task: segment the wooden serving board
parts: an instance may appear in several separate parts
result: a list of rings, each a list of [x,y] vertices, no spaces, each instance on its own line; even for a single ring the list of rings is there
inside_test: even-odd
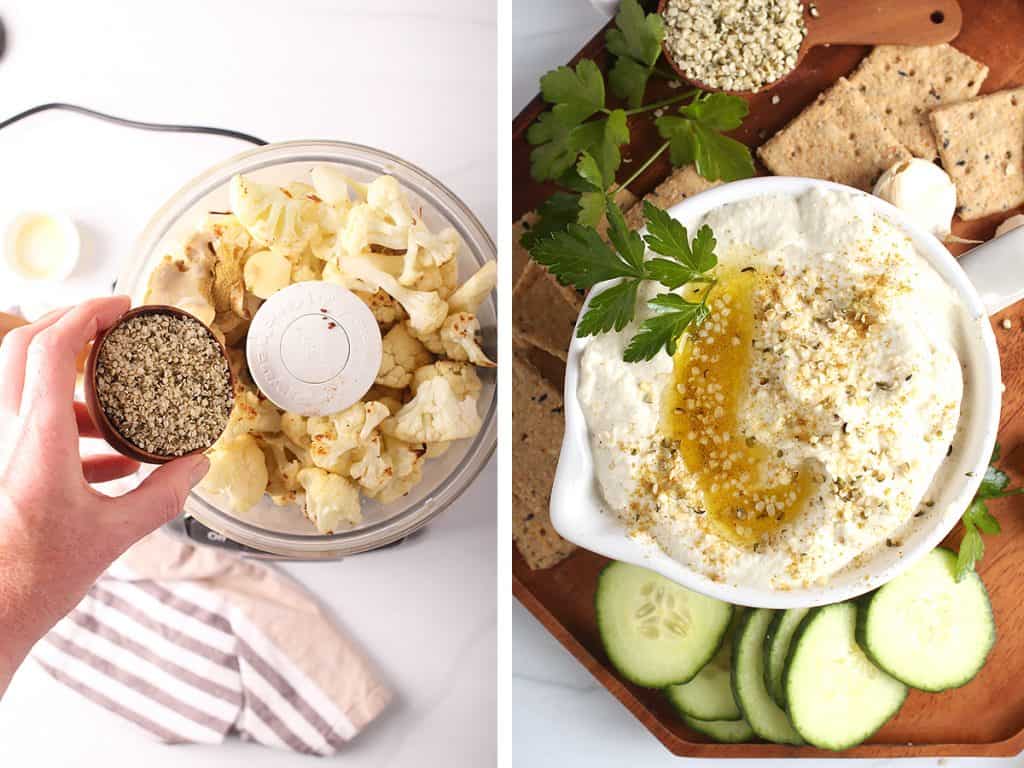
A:
[[[979,570],[990,592],[999,636],[983,672],[963,688],[938,694],[912,691],[899,714],[868,742],[841,755],[870,758],[916,756],[1013,756],[1024,750],[1024,497],[1013,497],[990,504],[1002,524],[1002,535],[985,537],[986,553]],[[605,656],[597,633],[593,605],[596,578],[606,559],[581,549],[554,569],[531,572],[513,546],[513,593],[551,633],[674,754],[701,757],[824,757],[835,753],[763,743],[730,745],[713,743],[685,727],[661,693],[621,681]],[[961,0],[964,19],[962,33],[952,44],[991,67],[982,94],[1024,84],[1024,4],[1018,0]],[[811,50],[797,71],[775,90],[749,97],[751,114],[734,136],[753,147],[782,127],[819,93],[855,67],[869,49],[852,45]],[[999,439],[1003,447],[1001,466],[1009,471],[1015,485],[1024,481],[1024,302],[992,319],[1000,349],[1005,387]],[[531,180],[525,130],[547,106],[537,97],[513,122],[513,220],[537,207],[554,189]],[[647,158],[660,141],[648,117],[630,118],[632,142],[623,157]],[[1017,210],[991,218],[954,224],[954,233],[964,238],[989,239],[1000,221]],[[663,157],[630,187],[638,196],[651,190],[671,169]],[[594,58],[603,68],[606,64],[603,30],[576,56]],[[653,81],[647,100],[667,97],[672,93],[662,81]],[[962,536],[958,526],[945,543],[955,548]],[[1000,327],[1004,317],[1014,322],[1010,331]],[[772,105],[772,95],[780,96],[780,104]],[[623,176],[630,174],[628,162],[621,171]]]

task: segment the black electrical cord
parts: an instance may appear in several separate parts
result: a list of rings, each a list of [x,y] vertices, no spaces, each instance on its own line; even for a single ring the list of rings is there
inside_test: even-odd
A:
[[[267,141],[245,133],[228,129],[208,126],[155,123],[127,119],[115,116],[70,103],[52,102],[33,107],[0,121],[0,130],[33,115],[50,110],[65,110],[126,127],[149,131],[206,134],[223,136],[236,139],[260,146],[267,145]]]

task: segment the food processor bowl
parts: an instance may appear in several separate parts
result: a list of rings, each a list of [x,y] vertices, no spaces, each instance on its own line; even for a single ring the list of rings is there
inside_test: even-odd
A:
[[[257,182],[279,184],[308,180],[312,167],[329,164],[354,180],[366,182],[385,174],[394,176],[408,194],[412,207],[433,231],[449,225],[459,233],[461,244],[458,256],[460,282],[465,280],[486,262],[496,258],[495,244],[472,212],[452,192],[429,174],[400,158],[366,146],[327,140],[302,140],[267,145],[238,154],[190,181],[156,212],[138,239],[135,257],[121,271],[115,285],[116,292],[130,294],[134,304],[142,303],[150,272],[164,255],[176,252],[193,233],[207,212],[229,210],[229,181],[236,174],[244,174]],[[425,462],[422,481],[402,498],[387,505],[363,498],[363,522],[350,529],[327,535],[319,534],[297,505],[275,506],[266,495],[255,507],[242,514],[232,512],[223,498],[198,488],[186,500],[184,513],[202,524],[204,538],[219,544],[219,535],[246,549],[290,559],[331,559],[379,548],[404,539],[454,502],[485,466],[496,446],[496,374],[494,369],[480,368],[482,391],[478,403],[483,425],[476,437],[453,442],[447,453]],[[497,307],[493,292],[478,309],[485,351],[495,360]]]

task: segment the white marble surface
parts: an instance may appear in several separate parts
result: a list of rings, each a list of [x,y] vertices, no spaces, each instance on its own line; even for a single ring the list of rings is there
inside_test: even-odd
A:
[[[233,0],[156,2],[17,0],[0,6],[9,37],[8,53],[0,62],[0,118],[44,101],[66,100],[137,119],[203,123],[239,129],[267,139],[338,138],[377,146],[409,159],[443,180],[472,207],[493,234],[497,221],[495,175],[495,4],[468,0],[375,2]],[[337,759],[351,766],[447,766],[472,768],[493,764],[496,745],[495,464],[493,460],[472,488],[421,535],[395,548],[334,563],[290,565],[286,568],[330,606],[342,624],[376,660],[398,693],[398,703]],[[191,176],[247,146],[218,137],[140,133],[62,113],[47,113],[0,131],[0,220],[30,207],[65,209],[77,220],[88,246],[81,268],[66,286],[29,296],[0,277],[0,302],[34,308],[104,292],[150,213]],[[21,669],[0,705],[0,765],[64,768],[102,763],[108,766],[292,766],[305,759],[237,741],[218,747],[166,747],[151,742],[50,680],[31,662]]]
[[[680,764],[614,697],[598,684],[522,606],[514,602],[512,616],[511,740],[513,745],[513,765],[534,768],[567,768],[574,766],[601,768],[676,766]],[[607,20],[585,0],[517,0],[512,17],[512,82],[513,112],[517,112],[537,93],[537,78],[550,68],[567,62]],[[918,759],[899,761],[853,761],[863,767],[899,763],[900,767],[928,766],[1005,768],[1024,765],[1024,757],[1004,759]],[[781,768],[785,761],[729,760],[728,766],[766,766]],[[813,760],[801,765],[815,766],[838,765],[836,760]]]

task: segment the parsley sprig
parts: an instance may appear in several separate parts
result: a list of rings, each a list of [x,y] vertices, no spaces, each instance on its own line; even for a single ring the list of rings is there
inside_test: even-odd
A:
[[[962,520],[965,530],[958,552],[956,577],[958,582],[975,569],[976,563],[982,559],[985,551],[982,533],[993,535],[1001,532],[1001,527],[998,521],[987,508],[986,501],[1024,493],[1024,487],[1009,489],[1009,476],[994,465],[1000,459],[1000,446],[996,444],[988,467],[974,498],[962,516]]]
[[[651,77],[675,80],[675,75],[659,67],[665,23],[658,13],[645,14],[638,0],[622,0],[612,28],[606,34],[606,47],[614,59],[606,81],[594,60],[583,59],[573,67],[561,66],[541,77],[541,97],[552,106],[528,129],[526,137],[531,146],[531,174],[535,180],[555,182],[561,189],[538,208],[539,222],[521,241],[528,250],[553,233],[566,231],[569,223],[597,227],[623,161],[620,149],[631,141],[629,117],[679,106],[676,113],[656,118],[655,124],[664,141],[647,159],[637,163],[635,172],[618,186],[627,187],[667,150],[674,166],[693,163],[700,174],[710,180],[730,181],[754,175],[753,163],[748,147],[721,134],[738,127],[747,113],[747,103],[733,96],[690,89],[651,103],[643,103]],[[609,104],[607,91],[625,103],[625,109]]]
[[[717,279],[710,274],[717,264],[716,243],[710,227],[702,226],[692,241],[683,225],[647,200],[643,203],[648,232],[644,237],[629,228],[621,211],[613,202],[607,200],[605,208],[608,223],[607,244],[593,228],[570,222],[565,232],[558,232],[537,242],[532,252],[534,259],[549,269],[561,283],[587,289],[607,280],[618,279],[617,283],[593,296],[577,328],[577,335],[583,337],[622,330],[634,319],[640,284],[645,281],[653,281],[673,290],[688,284],[698,284],[699,302],[690,301],[675,293],[661,292],[646,303],[654,314],[644,321],[625,349],[624,361],[633,362],[651,359],[664,349],[670,355],[675,353],[680,338],[687,328],[704,320],[709,314],[707,298]],[[648,248],[659,255],[648,260],[644,257]]]

